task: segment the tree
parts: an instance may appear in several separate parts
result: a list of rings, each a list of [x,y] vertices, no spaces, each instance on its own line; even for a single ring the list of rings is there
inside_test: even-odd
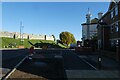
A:
[[[93,35],[92,38],[92,40],[98,40],[98,36],[97,35]]]
[[[95,18],[91,20],[91,23],[97,23],[99,21],[97,20],[99,19]]]
[[[27,38],[29,41],[29,34]]]
[[[76,42],[75,38],[73,34],[71,34],[71,39],[72,39],[71,43],[74,44],[76,44]]]
[[[16,36],[15,33],[13,37],[15,40]]]
[[[67,46],[72,43],[76,43],[76,41],[74,37],[74,35],[69,32],[61,32],[59,36],[62,43],[67,45]]]
[[[46,34],[44,37],[46,41]]]
[[[54,42],[56,40],[54,35],[52,35],[54,39]]]

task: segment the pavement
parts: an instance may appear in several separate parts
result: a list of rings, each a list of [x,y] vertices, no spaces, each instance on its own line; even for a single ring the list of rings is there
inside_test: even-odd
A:
[[[101,67],[102,65],[101,69],[104,70],[120,70],[120,62],[114,60],[105,56],[101,56]],[[98,67],[98,55],[88,55],[87,57],[89,58],[86,58],[90,61],[94,62],[94,64],[95,62],[97,66],[95,67]]]
[[[119,75],[120,72],[115,70],[113,71],[97,70],[66,70],[66,72],[68,80],[74,79],[72,80],[77,79],[82,80],[86,79],[90,80],[88,79],[93,79],[97,80],[101,79],[102,80],[110,79],[115,80],[119,79],[120,80],[120,73]]]

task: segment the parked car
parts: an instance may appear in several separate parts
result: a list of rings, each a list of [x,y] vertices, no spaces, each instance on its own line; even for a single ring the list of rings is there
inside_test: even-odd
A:
[[[70,49],[75,49],[77,46],[77,44],[70,44]]]

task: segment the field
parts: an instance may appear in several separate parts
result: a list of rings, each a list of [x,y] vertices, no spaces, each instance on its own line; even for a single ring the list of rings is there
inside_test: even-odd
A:
[[[0,47],[5,48],[16,48],[21,45],[25,47],[26,48],[28,48],[32,46],[39,47],[43,48],[41,47],[45,46],[55,48],[65,48],[67,47],[59,43],[57,44],[56,45],[55,41],[45,40],[33,40],[23,39],[21,42],[20,39],[9,38],[3,37],[1,38],[2,42],[0,42],[0,45],[3,45],[1,46]]]

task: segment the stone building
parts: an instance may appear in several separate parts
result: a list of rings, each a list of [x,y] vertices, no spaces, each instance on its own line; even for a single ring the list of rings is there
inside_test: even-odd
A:
[[[19,38],[23,39],[27,39],[32,40],[33,39],[37,40],[50,40],[54,41],[54,37],[52,35],[50,36],[46,36],[46,39],[45,39],[45,35],[42,35],[38,34],[40,35],[36,34],[32,34],[24,33],[20,35],[20,33],[18,32],[12,32],[4,31],[0,31],[0,37],[6,37],[10,38],[21,39]]]

